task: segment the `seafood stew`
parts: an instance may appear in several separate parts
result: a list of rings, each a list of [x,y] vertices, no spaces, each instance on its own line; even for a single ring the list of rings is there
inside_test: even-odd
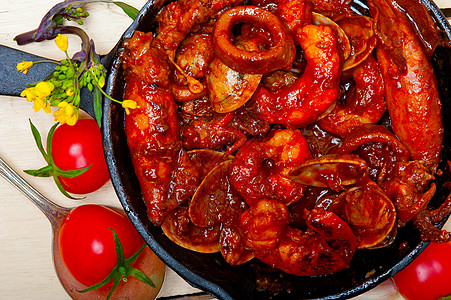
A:
[[[333,298],[348,297],[364,291],[397,272],[414,257],[426,244],[421,241],[418,229],[409,220],[409,213],[404,214],[405,225],[397,230],[395,239],[391,240],[393,232],[392,227],[385,230],[383,239],[376,240],[369,238],[357,244],[356,239],[348,233],[343,233],[348,242],[343,247],[350,247],[353,254],[352,260],[343,262],[344,268],[323,271],[315,274],[310,267],[304,276],[294,276],[270,267],[255,259],[241,265],[253,255],[263,257],[258,248],[258,242],[253,243],[251,237],[249,244],[256,245],[252,254],[247,253],[235,260],[234,256],[223,256],[239,264],[233,267],[226,263],[222,255],[217,253],[197,253],[178,246],[168,239],[156,224],[162,224],[164,217],[156,216],[151,223],[147,214],[147,208],[142,199],[138,179],[128,174],[135,174],[123,130],[123,111],[113,106],[107,106],[106,110],[109,118],[105,118],[105,136],[109,138],[109,145],[107,140],[107,154],[113,163],[112,178],[119,197],[132,220],[151,247],[172,267],[190,282],[220,298],[228,299],[253,298],[266,298],[274,295],[286,299],[329,297]],[[227,155],[234,155],[246,162],[246,156],[236,153],[242,148],[263,152],[269,145],[273,146],[279,142],[289,145],[292,140],[303,140],[298,137],[299,131],[291,128],[303,128],[312,121],[296,117],[285,119],[269,111],[260,113],[267,122],[280,124],[289,129],[276,129],[267,137],[257,141],[244,143],[240,148],[235,144],[243,142],[242,136],[232,136],[233,143],[224,144]],[[287,197],[274,201],[260,202],[258,197],[246,192],[246,203],[254,207],[259,205],[271,206],[280,211],[282,215],[286,215],[286,205],[292,205],[293,195],[314,194],[315,188],[309,188],[312,192],[305,192],[305,173],[310,168],[301,162],[290,175],[298,184],[294,184],[293,193]],[[449,96],[445,88],[450,81],[446,71],[449,67],[449,49],[438,46],[432,59],[438,81],[442,102],[442,114],[446,116],[449,111],[447,100]],[[444,121],[445,134],[442,153],[442,159],[437,169],[445,171],[443,175],[435,174],[436,190],[432,205],[443,202],[449,191],[443,186],[450,173],[445,163],[449,158],[449,148],[446,129],[451,128],[445,117]],[[124,88],[122,77],[121,62],[118,58],[115,72],[109,80],[109,91],[122,95]],[[153,19],[156,15],[143,11],[137,30],[145,32],[155,31],[157,25]],[[269,88],[257,88],[257,94],[263,103],[275,93]],[[324,158],[325,140],[317,142],[318,151],[310,159]],[[231,174],[238,164],[225,161],[215,174],[224,173],[224,168],[229,168]],[[325,219],[331,225],[331,215],[318,210],[314,219]],[[332,104],[328,103],[316,111],[324,111],[308,118],[316,119]],[[240,182],[246,182],[246,178],[236,176],[234,186],[239,190]],[[379,130],[376,136],[385,136],[383,130],[376,125],[366,130]],[[336,53],[334,58],[337,63],[331,67],[336,69],[343,58]],[[359,72],[350,67],[347,75],[355,78]],[[217,248],[202,245],[203,252],[214,252]],[[208,216],[195,221],[199,223],[213,222]],[[366,9],[353,3],[353,9],[367,13]],[[362,70],[370,70],[375,63],[369,60],[364,62],[369,66]],[[248,40],[243,43],[247,47],[253,47],[254,40]],[[338,166],[333,157],[327,157],[330,165]],[[325,127],[330,113],[319,121]],[[388,202],[381,201],[381,205],[392,211]],[[314,27],[309,27],[304,32],[305,36],[319,32],[308,33]],[[379,124],[386,124],[387,117],[382,115]],[[145,8],[156,13],[158,9],[150,5]],[[329,34],[326,28],[319,39],[325,38]],[[374,181],[382,180],[380,174],[373,175]],[[342,188],[339,183],[329,188],[339,190]],[[317,129],[312,127],[309,132],[314,136]],[[404,149],[397,149],[402,160]],[[255,126],[251,129],[263,130],[264,126]],[[340,151],[345,155],[348,150],[343,146]],[[297,149],[303,146],[296,142],[293,147]],[[358,248],[375,248],[379,249],[354,250]],[[379,248],[380,244],[386,242],[388,246]],[[432,162],[430,168],[437,168],[436,163]],[[324,272],[333,274],[319,276],[307,276],[324,274]],[[126,37],[130,38],[134,32],[130,31]],[[356,158],[351,158],[352,163],[359,162]],[[368,186],[368,193],[376,192]],[[267,195],[273,195],[274,191],[269,190]],[[291,214],[303,211],[302,207]],[[393,225],[393,215],[388,220]],[[291,53],[290,47],[283,52]],[[262,72],[252,70],[248,73]],[[352,26],[351,22],[343,25]],[[299,160],[304,161],[307,157],[303,157]],[[243,208],[238,204],[238,211]],[[350,141],[347,147],[352,148]],[[259,74],[251,74],[251,78]],[[203,199],[201,195],[195,199]],[[303,134],[308,137],[304,129]],[[301,36],[298,42],[302,42]]]

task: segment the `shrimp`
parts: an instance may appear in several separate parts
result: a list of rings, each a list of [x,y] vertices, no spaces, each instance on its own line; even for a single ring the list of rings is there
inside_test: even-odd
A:
[[[251,205],[263,197],[272,197],[286,204],[294,203],[301,198],[304,192],[304,185],[295,182],[287,178],[288,173],[291,168],[295,167],[311,156],[309,151],[307,142],[299,130],[284,129],[275,131],[268,137],[262,140],[256,139],[252,139],[248,141],[240,148],[235,157],[230,168],[229,179],[232,185],[242,196],[247,204]]]
[[[289,218],[288,208],[283,204],[275,200],[267,199],[261,199],[254,205],[240,216],[240,228],[246,245],[258,259],[287,273],[302,276],[312,276],[328,274],[347,268],[357,248],[358,240],[347,223],[338,217],[335,213],[319,209],[314,209],[309,212],[305,211],[304,217],[308,228],[305,232],[288,226]]]
[[[296,128],[304,126],[314,122],[337,100],[340,94],[339,82],[341,73],[340,58],[333,32],[329,27],[318,25],[307,25],[298,30],[295,37],[304,51],[307,62],[307,65],[303,75],[291,86],[275,91],[269,91],[261,85],[256,91],[253,96],[257,104],[257,108],[262,119],[274,124],[281,124],[289,128]]]
[[[386,109],[384,98],[384,92],[382,75],[375,59],[370,55],[365,61],[349,71],[343,72],[342,79],[344,83],[351,82],[351,88],[345,92],[340,100],[327,116],[319,121],[319,125],[324,129],[331,133],[339,135],[343,137],[346,133],[359,126],[366,124],[373,124],[379,121]]]

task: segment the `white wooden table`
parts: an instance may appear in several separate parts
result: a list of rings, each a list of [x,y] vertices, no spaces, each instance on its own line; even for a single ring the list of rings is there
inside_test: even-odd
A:
[[[0,179],[0,300],[18,299],[70,299],[59,283],[54,271],[51,253],[51,227],[45,216],[23,195],[3,179]],[[83,203],[95,203],[121,207],[110,182],[98,191],[89,195],[81,202],[74,202],[61,195],[50,178],[35,178],[24,174],[21,170],[41,167],[45,163],[36,147],[30,131],[28,120],[30,118],[44,136],[54,122],[51,116],[42,112],[34,113],[30,103],[23,98],[4,96],[0,95],[0,156],[14,169],[20,173],[33,186],[51,200],[63,206],[71,207]],[[64,54],[56,48],[53,40],[19,47],[13,40],[14,36],[37,27],[42,17],[58,0],[0,0],[0,44],[5,45],[48,58],[62,59]],[[132,21],[119,8],[111,4],[94,4],[87,7],[90,14],[83,27],[95,41],[97,52],[101,54],[108,53]],[[191,294],[201,292],[188,284],[174,272],[168,268],[165,281],[159,297]],[[360,299],[401,299],[393,289],[392,283],[388,281],[383,286],[358,297]],[[79,50],[79,40],[74,37],[69,37],[69,54]],[[139,9],[147,0],[125,0]],[[451,7],[451,0],[436,0],[440,7]]]

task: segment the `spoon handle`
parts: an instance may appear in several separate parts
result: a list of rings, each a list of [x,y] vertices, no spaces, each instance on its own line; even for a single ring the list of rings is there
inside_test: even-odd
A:
[[[46,216],[49,220],[53,228],[59,228],[67,214],[69,213],[70,209],[62,207],[54,203],[45,197],[34,188],[21,177],[9,166],[6,163],[1,157],[0,160],[0,175],[4,178],[32,201]]]
[[[55,66],[54,64],[44,63],[37,64],[32,67],[26,75],[23,74],[16,69],[16,65],[22,61],[31,61],[35,62],[41,60],[50,60],[45,58],[28,53],[2,45],[0,45],[0,59],[2,67],[2,71],[0,74],[0,94],[2,95],[19,96],[22,91],[27,87],[27,83],[37,82],[41,80],[46,76],[50,74],[52,70],[54,70]]]

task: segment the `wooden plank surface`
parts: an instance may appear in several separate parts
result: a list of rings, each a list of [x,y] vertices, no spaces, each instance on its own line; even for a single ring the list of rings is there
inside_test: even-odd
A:
[[[69,298],[60,285],[54,271],[51,255],[51,227],[44,215],[23,195],[3,179],[0,180],[0,300],[13,299],[46,299],[50,297],[56,300]],[[31,104],[20,97],[0,96],[0,156],[17,171],[33,186],[51,200],[63,206],[72,207],[82,203],[67,199],[60,194],[50,178],[34,178],[23,173],[24,169],[43,167],[44,162],[35,145],[29,128],[28,119],[31,119],[42,133],[46,133],[54,122],[51,116],[42,112],[36,113],[32,110]],[[49,58],[62,59],[63,56],[52,41],[18,47],[13,40],[14,36],[37,27],[43,15],[59,1],[47,0],[2,0],[0,10],[0,44],[10,46],[28,52]],[[84,28],[95,41],[97,49],[100,54],[108,53],[131,22],[117,6],[110,4],[90,4],[88,8],[91,16],[85,21]],[[166,279],[159,296],[164,297],[197,293],[201,291],[192,287],[168,268]],[[102,189],[87,196],[83,203],[93,203],[121,207],[111,183],[107,183]],[[390,280],[378,288],[358,297],[358,299],[400,299],[394,290]],[[77,38],[69,37],[69,54],[79,50],[79,42]],[[138,8],[144,4],[146,0],[127,0],[126,2]],[[437,0],[436,3],[441,7],[451,7],[451,0]],[[207,299],[203,296],[198,299]]]

